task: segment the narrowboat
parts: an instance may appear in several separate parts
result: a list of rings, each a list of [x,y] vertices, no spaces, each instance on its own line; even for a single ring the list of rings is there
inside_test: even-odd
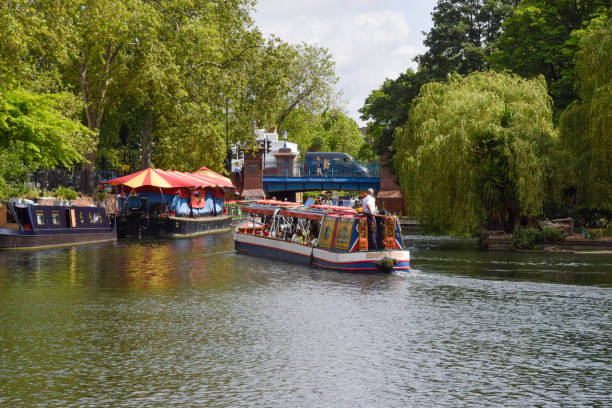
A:
[[[84,244],[116,240],[116,232],[111,223],[104,208],[100,207],[79,206],[39,205],[18,200],[3,202],[0,206],[0,249],[19,249],[53,247],[80,244]]]
[[[349,207],[315,205],[304,207],[296,203],[276,202],[272,200],[262,200],[246,206],[241,210],[248,218],[234,230],[235,249],[239,252],[245,254],[341,271],[369,273],[410,270],[410,252],[404,249],[399,222],[396,216],[384,215],[375,217],[380,238],[373,249],[368,242],[368,225],[366,217]]]

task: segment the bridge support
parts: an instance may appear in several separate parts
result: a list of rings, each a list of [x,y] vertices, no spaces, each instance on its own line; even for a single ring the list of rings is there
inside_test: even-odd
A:
[[[404,216],[406,215],[406,208],[404,198],[396,181],[396,177],[387,168],[388,159],[389,153],[385,153],[381,158],[380,175],[380,188],[377,195],[377,205],[379,209],[384,209],[389,212]]]
[[[252,154],[245,154],[243,167],[242,170],[242,185],[241,196],[246,200],[257,200],[265,198],[263,187],[263,171],[262,156],[264,149],[263,147],[259,146],[257,151]]]

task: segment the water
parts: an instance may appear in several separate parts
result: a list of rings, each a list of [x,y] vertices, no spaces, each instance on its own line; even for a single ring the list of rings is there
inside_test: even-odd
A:
[[[356,275],[308,268],[235,254],[230,233],[184,240],[132,241],[32,252],[0,252],[0,407],[166,407],[171,406],[260,407],[553,406],[612,406],[612,378],[611,359],[612,255],[493,253],[475,251],[473,242],[408,236],[413,262],[413,271],[394,275]]]

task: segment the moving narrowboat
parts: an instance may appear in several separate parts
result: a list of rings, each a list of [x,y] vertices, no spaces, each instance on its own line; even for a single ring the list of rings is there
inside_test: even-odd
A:
[[[262,200],[244,207],[242,211],[248,218],[234,230],[235,247],[238,252],[270,259],[275,259],[342,271],[370,273],[410,270],[410,255],[403,245],[398,217],[388,215],[375,217],[380,238],[373,249],[368,242],[368,224],[365,216],[348,207],[314,205],[309,207],[303,207],[296,203],[277,202],[273,200]]]
[[[38,205],[19,200],[14,201],[4,202],[0,205],[0,249],[43,248],[79,244],[84,244],[116,240],[116,233],[103,207],[76,206],[60,206]]]

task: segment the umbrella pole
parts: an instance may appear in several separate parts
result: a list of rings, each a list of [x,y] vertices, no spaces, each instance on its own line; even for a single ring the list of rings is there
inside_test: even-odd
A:
[[[164,214],[166,214],[167,215],[169,211],[168,205],[165,199],[165,197],[161,187],[160,188],[160,193],[162,197],[163,202],[165,206],[164,208],[165,208]]]
[[[125,207],[129,198],[134,191],[135,187],[134,187],[130,193],[125,198],[122,207],[122,214],[124,214]]]

